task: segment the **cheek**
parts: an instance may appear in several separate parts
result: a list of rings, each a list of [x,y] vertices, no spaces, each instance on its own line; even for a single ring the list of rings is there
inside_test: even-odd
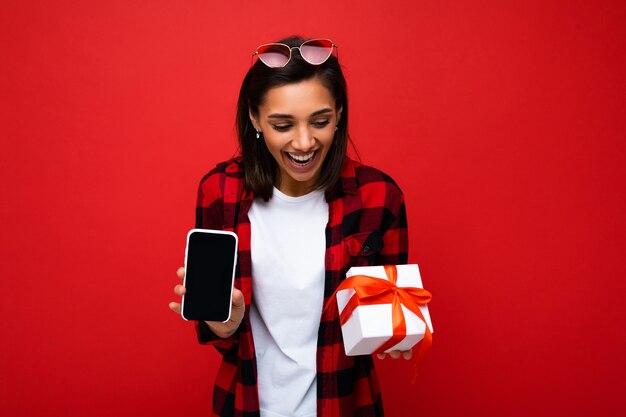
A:
[[[271,152],[275,152],[279,151],[282,146],[282,142],[276,132],[272,130],[265,130],[263,134],[263,138],[268,148]]]
[[[324,132],[323,140],[321,140],[329,146],[334,142],[335,138],[335,132],[336,134],[334,127],[328,132]]]
[[[283,162],[283,149],[285,145],[284,141],[280,141],[273,137],[267,138],[265,138],[266,145],[270,153],[274,159],[277,163],[282,164]]]

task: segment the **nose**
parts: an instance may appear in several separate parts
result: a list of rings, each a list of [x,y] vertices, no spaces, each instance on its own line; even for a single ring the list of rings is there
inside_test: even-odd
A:
[[[309,126],[303,125],[305,126],[299,126],[295,131],[295,135],[292,141],[292,145],[296,151],[307,152],[311,150],[315,146],[316,140],[314,134]]]

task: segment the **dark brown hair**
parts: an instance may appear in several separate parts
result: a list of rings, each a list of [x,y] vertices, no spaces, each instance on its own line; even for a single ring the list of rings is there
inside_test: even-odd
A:
[[[325,191],[328,196],[332,195],[339,184],[339,178],[349,139],[347,132],[348,120],[348,108],[346,82],[337,59],[334,55],[321,65],[311,65],[302,59],[297,49],[294,49],[289,63],[284,68],[270,68],[258,60],[248,71],[242,83],[237,106],[236,126],[244,167],[246,190],[267,201],[272,197],[273,187],[278,182],[280,173],[277,163],[269,151],[264,141],[256,138],[256,131],[249,117],[249,112],[256,115],[268,91],[273,88],[306,80],[316,77],[330,91],[335,100],[336,109],[343,109],[331,147],[323,162],[316,187]],[[301,37],[294,36],[278,41],[291,47],[298,47],[306,40]]]

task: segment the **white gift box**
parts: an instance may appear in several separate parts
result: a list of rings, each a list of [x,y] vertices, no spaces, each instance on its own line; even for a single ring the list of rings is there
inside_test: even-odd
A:
[[[393,336],[392,303],[388,304],[364,305],[357,306],[348,320],[342,326],[342,331],[346,355],[350,356],[372,354],[385,342]],[[406,337],[401,341],[386,351],[400,350],[404,351],[409,349],[418,343],[423,339],[426,330],[425,323],[417,315],[402,305],[402,309],[406,323]],[[417,263],[407,265],[397,265],[397,286],[423,288],[419,269]],[[389,280],[383,266],[371,266],[369,267],[353,267],[348,270],[346,278],[357,275],[362,275]],[[350,299],[355,293],[354,289],[345,289],[337,292],[336,296],[340,314],[348,303]],[[433,329],[427,305],[419,305],[420,310],[432,334]]]

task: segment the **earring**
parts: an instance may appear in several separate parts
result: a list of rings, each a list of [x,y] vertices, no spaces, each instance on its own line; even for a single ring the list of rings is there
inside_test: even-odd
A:
[[[335,128],[335,133],[338,129],[338,125],[336,125]]]
[[[260,139],[261,135],[261,132],[257,130],[256,133],[256,139]]]

